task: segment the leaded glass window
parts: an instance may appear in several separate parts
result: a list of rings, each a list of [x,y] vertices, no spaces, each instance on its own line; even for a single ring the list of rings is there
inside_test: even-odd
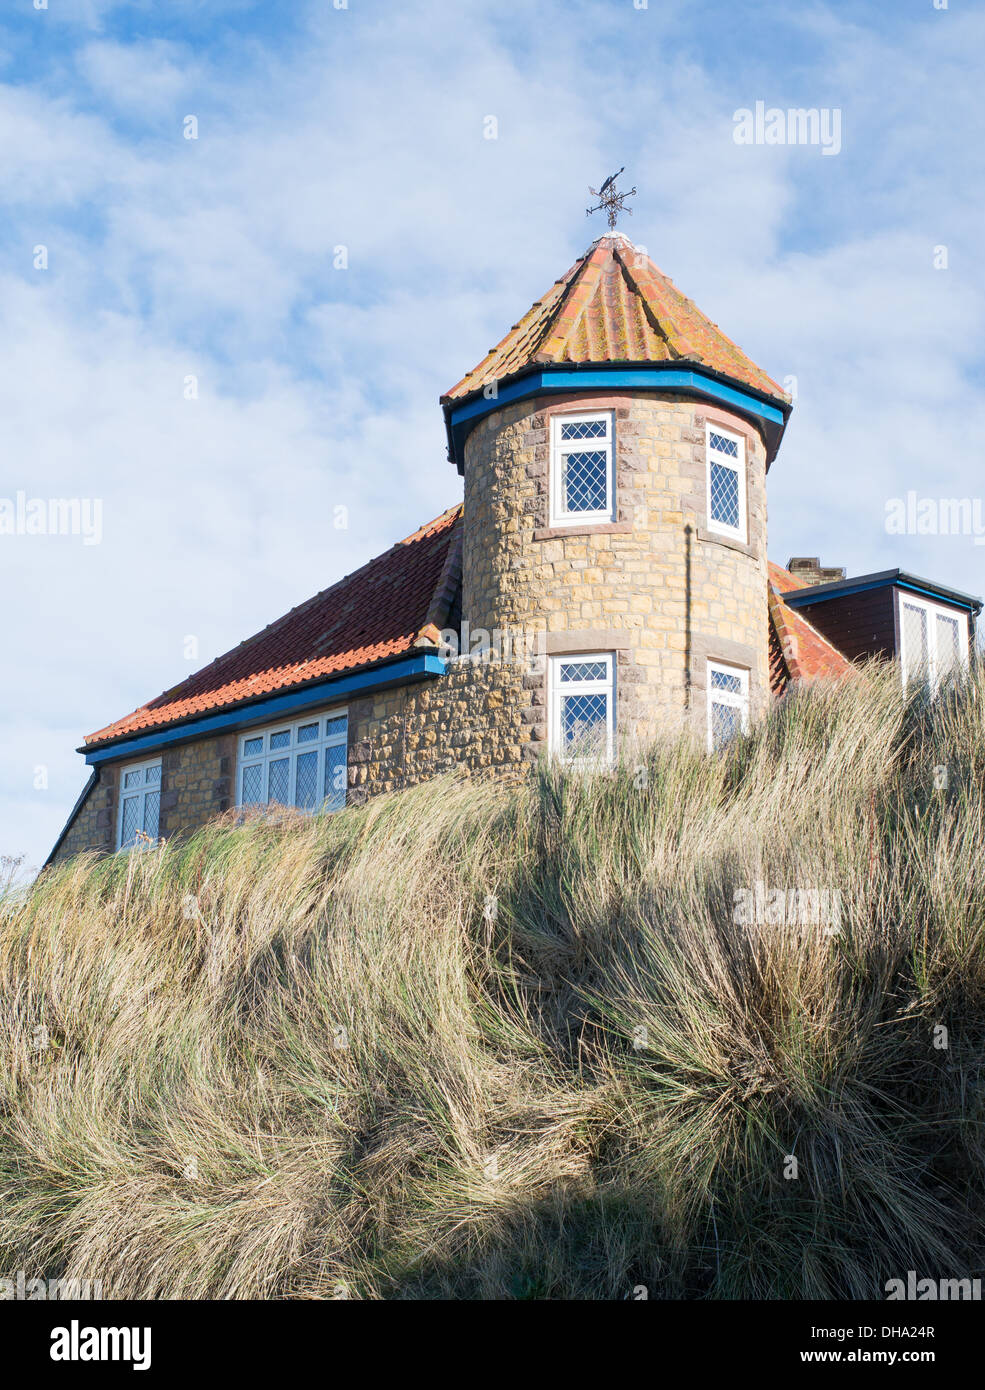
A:
[[[554,416],[551,422],[551,517],[553,523],[600,522],[614,520],[614,448],[612,411],[592,415]]]
[[[238,805],[282,804],[305,810],[338,810],[346,805],[348,714],[336,710],[327,715],[309,715],[291,725],[277,724],[267,729],[253,730],[241,737],[238,776]]]
[[[117,848],[128,849],[137,845],[146,846],[157,841],[159,834],[160,812],[161,760],[157,759],[122,769],[120,780],[120,804],[118,813]]]
[[[711,752],[723,748],[748,727],[749,699],[749,674],[747,670],[715,662],[708,662],[708,744]]]
[[[936,691],[942,682],[960,672],[968,663],[968,621],[965,613],[924,599],[906,590],[899,590],[900,654],[904,685],[913,682],[926,685],[931,692]]]
[[[551,657],[551,751],[566,761],[598,765],[610,762],[614,754],[615,734],[614,658],[612,653]]]
[[[709,529],[731,536],[744,542],[747,538],[745,492],[745,452],[743,438],[708,425],[706,434],[708,510]]]

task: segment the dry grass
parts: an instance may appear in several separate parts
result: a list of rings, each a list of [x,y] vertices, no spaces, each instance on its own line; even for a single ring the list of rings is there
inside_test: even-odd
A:
[[[982,857],[985,683],[981,676],[930,706],[903,700],[890,674],[869,674],[850,691],[816,690],[787,701],[727,758],[709,760],[682,743],[657,748],[608,777],[573,777],[545,768],[522,789],[442,781],[332,817],[210,826],[188,844],[99,861],[82,857],[0,908],[0,1273],[102,1280],[111,1297],[625,1298],[640,1283],[655,1297],[879,1297],[888,1277],[982,1275],[985,862]],[[840,891],[842,930],[735,924],[733,893],[755,884]],[[938,765],[948,767],[948,788],[933,788]]]

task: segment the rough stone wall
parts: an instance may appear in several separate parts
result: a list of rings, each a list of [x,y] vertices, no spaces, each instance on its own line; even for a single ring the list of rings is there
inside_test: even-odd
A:
[[[237,733],[228,733],[163,750],[162,764],[160,834],[164,837],[191,833],[212,816],[228,809],[235,801],[235,784],[237,753]]]
[[[451,663],[444,677],[401,686],[348,702],[348,803],[361,804],[372,794],[395,790],[462,767],[475,776],[501,775],[535,760],[545,736],[541,675],[530,675],[525,665],[486,663],[464,658]],[[162,752],[160,835],[168,838],[189,834],[236,802],[237,733],[193,741]],[[114,851],[116,844],[116,789],[120,768],[138,760],[130,758],[102,769],[100,781],[85,800],[53,862],[60,862],[84,850]]]
[[[529,675],[523,665],[488,663],[460,657],[441,678],[398,688],[349,703],[349,801],[357,805],[373,794],[397,789],[461,767],[479,776],[502,774],[537,759],[545,734],[541,675]]]
[[[118,768],[110,766],[102,769],[97,783],[91,788],[53,858],[53,862],[60,863],[84,851],[111,852],[115,847],[116,823],[116,792],[118,780]]]
[[[644,739],[682,719],[704,727],[708,659],[716,657],[749,668],[752,713],[759,714],[768,703],[765,447],[757,431],[736,414],[675,395],[618,394],[589,396],[580,393],[517,403],[494,412],[473,431],[466,444],[463,615],[475,628],[541,630],[548,651],[617,650],[617,717],[621,737]],[[609,523],[551,528],[549,504],[550,416],[613,409],[616,435],[616,521]],[[718,423],[745,437],[748,545],[718,536],[708,530],[705,423]]]
[[[159,832],[164,837],[191,833],[210,818],[234,805],[237,746],[237,735],[233,733],[199,740],[161,751],[162,770]],[[101,767],[99,779],[79,809],[53,859],[53,863],[59,863],[86,849],[112,853],[116,849],[118,801],[117,794],[121,769],[155,756],[150,752],[142,756],[131,756]]]

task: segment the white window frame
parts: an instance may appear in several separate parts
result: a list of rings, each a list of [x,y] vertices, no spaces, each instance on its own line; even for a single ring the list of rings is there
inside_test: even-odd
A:
[[[940,614],[948,619],[957,621],[959,637],[959,665],[966,670],[969,663],[968,626],[967,616],[963,609],[921,598],[907,590],[897,589],[897,605],[900,640],[900,661],[902,682],[905,689],[909,678],[909,654],[907,650],[904,606],[908,605],[924,611],[927,617],[928,651],[928,684],[932,693],[939,688],[941,675],[938,666],[936,615]]]
[[[549,751],[557,758],[570,766],[599,767],[600,759],[596,757],[577,757],[567,752],[563,738],[562,704],[564,696],[605,693],[607,697],[606,746],[603,764],[608,766],[614,761],[616,742],[616,664],[614,652],[586,652],[552,655],[549,659]],[[602,680],[561,682],[561,665],[581,662],[599,662],[605,664],[606,674]]]
[[[551,526],[584,525],[612,522],[615,518],[615,411],[605,410],[567,414],[555,414],[550,417],[550,522]],[[564,509],[563,471],[565,458],[571,453],[585,452],[589,449],[606,453],[606,505],[604,509],[593,511],[571,511]],[[601,422],[606,423],[606,434],[604,438],[588,440],[561,440],[561,425]]]
[[[707,663],[707,678],[706,682],[707,702],[707,744],[709,752],[715,752],[713,717],[713,705],[718,704],[740,710],[740,730],[745,734],[749,732],[749,670],[724,661],[709,659]],[[713,687],[712,677],[715,672],[740,679],[741,687],[740,692],[726,691]]]
[[[706,421],[706,497],[708,530],[746,543],[748,534],[746,493],[747,489],[745,441],[742,436],[720,425]],[[736,470],[738,481],[739,525],[732,527],[712,517],[712,493],[711,482],[713,461]],[[737,455],[734,459],[712,448],[711,439],[712,432],[738,445]]]
[[[348,709],[336,706],[313,710],[300,717],[290,718],[242,730],[238,736],[236,778],[236,807],[258,806],[263,807],[273,804],[266,799],[248,802],[244,800],[244,783],[247,769],[261,767],[261,792],[269,795],[270,763],[288,759],[288,800],[282,804],[311,812],[343,810],[347,797],[348,757]],[[327,750],[338,747],[346,748],[345,777],[341,805],[329,806],[324,790]],[[312,807],[298,807],[296,800],[297,759],[305,753],[317,753],[315,783],[317,800]],[[315,724],[319,726],[317,738],[300,741],[299,731]],[[326,733],[327,720],[345,719],[345,727],[340,732]],[[272,737],[285,734],[289,735],[287,745],[271,747]],[[258,751],[251,747],[258,739],[262,748]]]
[[[156,757],[121,766],[119,777],[118,802],[116,824],[116,850],[128,850],[157,843],[160,837],[160,803],[162,758]],[[145,841],[137,840],[127,845],[123,845],[123,829],[125,801],[140,798],[140,807],[138,832],[143,832],[146,818],[146,797],[154,792],[158,794],[158,815],[156,833]],[[126,785],[128,778],[141,773],[139,784],[128,789]],[[147,783],[147,772],[153,769],[159,770],[156,782]]]

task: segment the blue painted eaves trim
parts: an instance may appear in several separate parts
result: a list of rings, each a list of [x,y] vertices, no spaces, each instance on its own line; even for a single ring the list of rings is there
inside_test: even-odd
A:
[[[898,587],[922,594],[939,602],[946,603],[966,609],[971,612],[977,612],[981,607],[981,602],[977,600],[961,599],[952,592],[923,587],[906,579],[900,579],[896,581]]]
[[[879,588],[898,587],[920,594],[939,603],[949,604],[976,613],[982,608],[981,600],[949,590],[915,582],[894,571],[884,575],[860,579],[857,583],[842,581],[830,586],[825,585],[782,594],[783,602],[793,608],[801,608]],[[827,591],[817,593],[818,589]]]
[[[220,713],[193,720],[91,750],[82,748],[87,763],[96,766],[111,759],[154,751],[203,736],[263,722],[314,706],[336,701],[354,693],[444,674],[447,664],[437,656],[426,654],[405,659],[348,676],[321,682]]]
[[[755,417],[762,422],[771,458],[775,455],[789,412],[698,370],[641,366],[633,367],[582,369],[548,369],[528,373],[500,385],[495,399],[482,395],[446,410],[449,438],[449,454],[461,471],[466,437],[481,418],[504,405],[539,394],[604,389],[679,390],[714,399]]]

